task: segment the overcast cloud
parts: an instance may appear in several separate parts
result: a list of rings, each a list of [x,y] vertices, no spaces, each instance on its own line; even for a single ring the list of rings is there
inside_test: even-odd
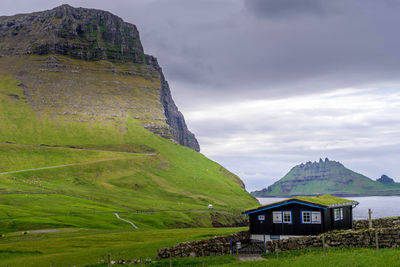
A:
[[[325,157],[340,161],[347,166],[372,178],[376,178],[384,173],[400,179],[399,153],[400,149],[400,106],[399,85],[400,61],[398,25],[400,25],[400,0],[338,0],[334,1],[312,0],[148,0],[135,1],[117,0],[64,0],[16,0],[1,2],[1,15],[9,15],[49,9],[64,3],[80,6],[107,10],[138,26],[145,51],[157,57],[170,84],[175,101],[185,116],[189,126],[199,139],[203,153],[240,175],[250,190],[265,187],[280,178],[296,164]]]

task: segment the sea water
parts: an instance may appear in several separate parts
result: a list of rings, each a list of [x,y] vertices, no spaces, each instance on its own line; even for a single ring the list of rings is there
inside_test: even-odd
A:
[[[353,219],[368,219],[368,209],[372,209],[372,218],[378,218],[396,216],[400,216],[400,196],[372,196],[368,197],[346,197],[347,199],[354,200],[360,203],[353,209]],[[257,198],[262,205],[266,205],[275,202],[281,201],[287,198]]]

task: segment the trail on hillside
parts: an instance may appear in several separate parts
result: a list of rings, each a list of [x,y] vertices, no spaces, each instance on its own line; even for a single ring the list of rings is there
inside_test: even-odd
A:
[[[8,174],[24,172],[31,171],[41,170],[57,168],[73,166],[83,165],[101,162],[117,160],[126,159],[128,159],[128,157],[119,157],[121,158],[116,158],[101,160],[87,162],[83,162],[68,164],[52,166],[36,168],[13,171],[5,172],[0,173],[0,175],[4,174]],[[150,154],[144,153],[146,154],[141,154],[137,153],[139,158],[139,156],[154,156],[157,154],[153,154],[149,153]]]
[[[155,153],[142,153],[136,152],[122,151],[118,151],[106,149],[92,149],[88,148],[72,147],[58,146],[44,145],[24,144],[15,143],[5,142],[0,142],[0,144],[10,145],[17,146],[24,146],[41,148],[58,149],[76,150],[83,151],[88,151],[107,152],[124,153],[128,154],[145,155],[152,156],[157,154]]]
[[[128,223],[132,225],[135,229],[139,229],[135,224],[125,219],[121,218],[120,217],[118,213],[114,213],[117,218],[118,219],[119,219]]]

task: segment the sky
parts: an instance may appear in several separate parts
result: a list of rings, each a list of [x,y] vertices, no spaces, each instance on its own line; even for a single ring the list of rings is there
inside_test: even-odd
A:
[[[95,8],[109,11],[138,27],[145,52],[156,56],[170,85],[173,97],[178,107],[182,112],[190,129],[200,142],[201,152],[240,176],[244,181],[249,191],[263,188],[282,178],[291,168],[300,163],[325,158],[342,162],[346,167],[374,179],[385,173],[400,183],[400,37],[398,33],[400,1],[394,0],[220,0],[19,0],[9,1],[1,0],[0,7],[1,15],[10,15],[50,9],[64,3],[77,7]]]

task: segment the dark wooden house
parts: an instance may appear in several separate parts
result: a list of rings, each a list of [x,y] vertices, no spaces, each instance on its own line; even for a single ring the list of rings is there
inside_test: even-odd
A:
[[[315,235],[332,230],[339,229],[352,229],[352,210],[358,203],[358,202],[328,195],[323,196],[307,197],[295,197],[282,201],[273,203],[254,209],[248,210],[242,213],[249,216],[251,238],[261,240],[282,239],[294,236]]]

